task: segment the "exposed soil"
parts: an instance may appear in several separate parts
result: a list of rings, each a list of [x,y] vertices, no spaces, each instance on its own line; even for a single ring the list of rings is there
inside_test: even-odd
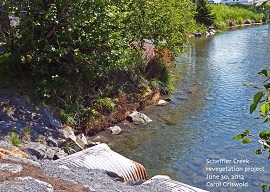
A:
[[[116,102],[116,112],[115,112],[111,114],[100,114],[93,119],[85,122],[81,125],[83,132],[87,135],[94,135],[94,134],[120,122],[126,119],[127,116],[132,113],[132,111],[136,110],[138,111],[144,109],[146,106],[157,103],[160,98],[160,93],[157,91],[153,91],[150,90],[138,100],[137,98],[136,101],[132,95],[128,95],[121,97],[118,98],[119,102]]]
[[[53,177],[46,176],[42,170],[38,167],[31,165],[22,163],[14,162],[9,160],[1,159],[0,157],[0,162],[3,163],[8,163],[17,164],[22,165],[23,169],[21,172],[17,173],[12,173],[8,171],[1,171],[0,169],[0,183],[5,181],[8,180],[12,180],[16,178],[17,177],[31,177],[47,183],[51,184],[55,192],[75,192],[73,191],[80,192],[89,192],[90,190],[82,185],[55,178]]]

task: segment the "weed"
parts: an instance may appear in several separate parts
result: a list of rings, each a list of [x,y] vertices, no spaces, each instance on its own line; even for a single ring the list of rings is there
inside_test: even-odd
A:
[[[106,98],[101,98],[96,100],[95,103],[95,105],[97,109],[100,113],[106,114],[110,114],[114,112],[115,112],[115,104],[113,100],[108,97],[104,97]]]
[[[68,141],[70,142],[67,142],[64,148],[68,154],[71,154],[74,149],[73,150],[74,145],[73,141]]]
[[[22,140],[20,136],[15,132],[11,130],[8,134],[10,138],[11,144],[12,142],[12,145],[17,147],[22,144]]]

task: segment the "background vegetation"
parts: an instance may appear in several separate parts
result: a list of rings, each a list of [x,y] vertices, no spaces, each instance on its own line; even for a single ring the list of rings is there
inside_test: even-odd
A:
[[[212,10],[216,17],[213,22],[213,26],[218,29],[225,29],[229,27],[231,27],[235,25],[240,25],[246,23],[251,25],[252,21],[257,22],[262,22],[263,16],[260,12],[256,12],[254,8],[254,6],[234,5],[213,5],[211,4],[210,6]]]

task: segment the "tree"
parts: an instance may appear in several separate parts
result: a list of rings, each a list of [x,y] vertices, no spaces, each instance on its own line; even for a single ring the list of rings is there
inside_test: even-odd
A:
[[[80,112],[82,107],[87,108],[92,107],[94,100],[98,97],[107,98],[122,92],[142,92],[145,81],[145,69],[147,61],[142,60],[143,46],[146,40],[150,40],[157,50],[163,50],[177,54],[184,50],[187,40],[187,36],[193,32],[194,23],[193,19],[195,11],[195,5],[188,0],[179,1],[175,0],[162,1],[148,0],[140,0],[136,1],[130,0],[79,0],[75,1],[69,0],[44,0],[40,1],[24,0],[2,0],[3,7],[2,14],[7,18],[18,18],[19,22],[15,25],[9,25],[6,29],[2,28],[2,36],[9,36],[4,41],[7,53],[13,58],[19,58],[14,71],[19,69],[27,79],[35,83],[34,87],[42,98],[63,108],[68,108],[72,111],[77,107]]]
[[[199,0],[197,3],[197,7],[196,12],[197,12],[195,16],[195,20],[199,23],[201,23],[207,26],[211,26],[213,24],[215,17],[215,16],[212,12],[210,7],[208,5],[208,1],[206,0]]]

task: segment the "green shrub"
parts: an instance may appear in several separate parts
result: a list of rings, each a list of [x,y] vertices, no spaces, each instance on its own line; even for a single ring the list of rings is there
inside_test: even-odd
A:
[[[151,40],[156,49],[178,53],[183,51],[188,41],[187,36],[192,33],[195,26],[194,16],[196,6],[188,0],[164,0],[160,1],[150,0],[140,0],[135,2],[131,0],[111,1],[92,1],[86,0],[68,1],[64,0],[50,1],[33,1],[25,0],[17,1],[3,0],[3,9],[0,14],[7,19],[9,14],[18,17],[19,22],[16,26],[6,25],[0,28],[0,33],[5,35],[4,41],[6,50],[10,54],[10,58],[17,58],[14,67],[9,63],[14,71],[32,83],[37,96],[48,104],[60,109],[60,113],[65,121],[70,124],[78,124],[85,113],[85,109],[97,107],[103,113],[110,113],[114,112],[113,102],[105,98],[114,98],[120,93],[140,93],[147,81],[145,69],[147,61],[142,59],[144,43],[146,39]]]
[[[10,131],[8,134],[10,138],[10,140],[12,144],[12,145],[17,147],[22,144],[22,140],[20,136],[15,132],[14,131]]]

